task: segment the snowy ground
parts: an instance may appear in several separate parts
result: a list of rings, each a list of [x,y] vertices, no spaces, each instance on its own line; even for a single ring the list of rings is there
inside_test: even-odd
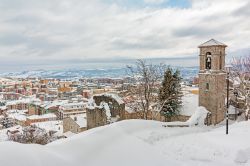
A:
[[[45,122],[41,122],[33,123],[31,124],[34,125],[40,128],[44,129],[49,132],[50,131],[56,131],[57,133],[57,135],[62,135],[63,133],[63,122],[61,121],[49,121]]]
[[[63,134],[63,126],[62,121],[49,121],[45,122],[41,122],[33,123],[31,124],[34,125],[38,127],[46,130],[47,131],[55,131],[57,136],[62,136]],[[14,126],[13,127],[1,130],[0,131],[0,142],[4,141],[8,141],[7,131],[9,130],[12,131],[17,130],[21,131],[22,130],[22,126],[18,125]],[[1,166],[1,163],[0,165]]]
[[[182,115],[190,116],[193,115],[194,111],[197,109],[198,105],[198,95],[190,93],[186,93],[182,98],[182,105],[180,113]]]
[[[5,129],[0,130],[0,142],[4,141],[8,141],[8,137],[7,133],[8,129],[10,131],[16,131],[14,130],[22,131],[22,126],[18,125]]]
[[[26,145],[10,142],[4,142],[0,143],[0,157],[1,165],[16,166],[40,166],[44,165],[51,166],[57,165],[64,166],[78,166],[82,165],[89,166],[96,166],[100,165],[105,166],[126,166],[131,165],[140,166],[138,165],[147,166],[184,165],[228,165],[250,165],[250,134],[249,130],[250,126],[250,122],[241,122],[230,125],[229,135],[225,135],[225,127],[214,128],[210,127],[169,128],[161,127],[165,123],[155,121],[135,120],[126,120],[109,125],[93,129],[87,131],[67,139],[56,141],[45,146],[35,145]]]
[[[199,98],[198,94],[193,94],[192,91],[194,90],[198,90],[198,88],[196,87],[190,87],[186,86],[182,88],[183,97],[182,98],[182,106],[180,111],[180,115],[190,116],[193,115],[198,106],[198,96]]]

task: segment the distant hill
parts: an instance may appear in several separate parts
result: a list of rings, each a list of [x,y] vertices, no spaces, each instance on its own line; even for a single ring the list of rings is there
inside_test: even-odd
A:
[[[85,69],[79,70],[75,69],[67,70],[33,70],[17,72],[8,72],[0,74],[0,77],[9,77],[22,78],[35,77],[48,78],[69,79],[86,77],[87,78],[102,78],[106,77],[113,78],[120,78],[128,76],[126,68],[112,68],[110,69]],[[198,67],[173,67],[179,69],[183,78],[188,78],[192,77],[197,76],[198,72]]]

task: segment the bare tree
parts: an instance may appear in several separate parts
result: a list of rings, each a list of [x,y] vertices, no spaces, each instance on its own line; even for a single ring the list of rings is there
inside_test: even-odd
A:
[[[249,102],[250,92],[250,56],[246,56],[246,57],[233,58],[232,63],[232,72],[230,73],[232,78],[234,82],[234,90],[238,93],[239,97],[243,99],[245,104],[245,112],[246,118],[247,120],[250,112],[250,100]]]
[[[158,101],[157,100],[157,96],[154,95],[157,93],[157,88],[156,88],[162,78],[163,75],[166,67],[164,64],[157,65],[149,64],[144,60],[138,59],[135,66],[127,66],[129,75],[135,80],[135,85],[130,90],[131,93],[139,99],[135,101],[134,101],[132,106],[133,108],[131,109],[142,112],[142,118],[147,119],[150,111],[151,104]]]

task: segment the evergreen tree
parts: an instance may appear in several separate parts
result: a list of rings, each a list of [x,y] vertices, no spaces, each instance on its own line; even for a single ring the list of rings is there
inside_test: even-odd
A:
[[[180,81],[181,83],[181,78],[179,70],[175,70],[175,72],[172,68],[168,67],[164,74],[164,78],[162,82],[162,84],[159,90],[159,100],[161,104],[161,114],[165,116],[167,122],[171,120],[171,117],[175,116],[179,114],[179,109],[181,105],[181,96],[182,98],[181,88]]]

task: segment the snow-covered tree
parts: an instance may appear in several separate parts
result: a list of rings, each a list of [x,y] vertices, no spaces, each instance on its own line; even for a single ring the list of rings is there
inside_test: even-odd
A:
[[[28,126],[21,129],[23,130],[19,132],[15,132],[7,131],[7,134],[10,141],[13,141],[21,143],[30,144],[39,144],[44,145],[57,139],[56,135],[55,137],[52,132],[48,132],[44,129],[38,128],[40,127],[32,126]]]
[[[167,121],[170,121],[171,117],[175,116],[179,114],[179,109],[181,105],[181,98],[182,94],[181,92],[181,88],[180,81],[181,83],[181,78],[179,70],[175,70],[175,72],[172,68],[168,67],[164,74],[164,79],[162,83],[161,87],[159,91],[159,100],[162,106],[160,112],[161,110],[161,114],[164,115]]]
[[[13,118],[7,117],[3,117],[5,118],[1,119],[0,123],[4,128],[8,128],[14,126],[15,123]]]
[[[245,104],[245,111],[246,119],[250,118],[249,117],[250,111],[250,54],[249,56],[236,58],[233,58],[232,63],[232,70],[230,74],[232,79],[233,79],[234,87],[233,86],[235,93],[236,91],[239,97],[237,98],[243,99]]]

